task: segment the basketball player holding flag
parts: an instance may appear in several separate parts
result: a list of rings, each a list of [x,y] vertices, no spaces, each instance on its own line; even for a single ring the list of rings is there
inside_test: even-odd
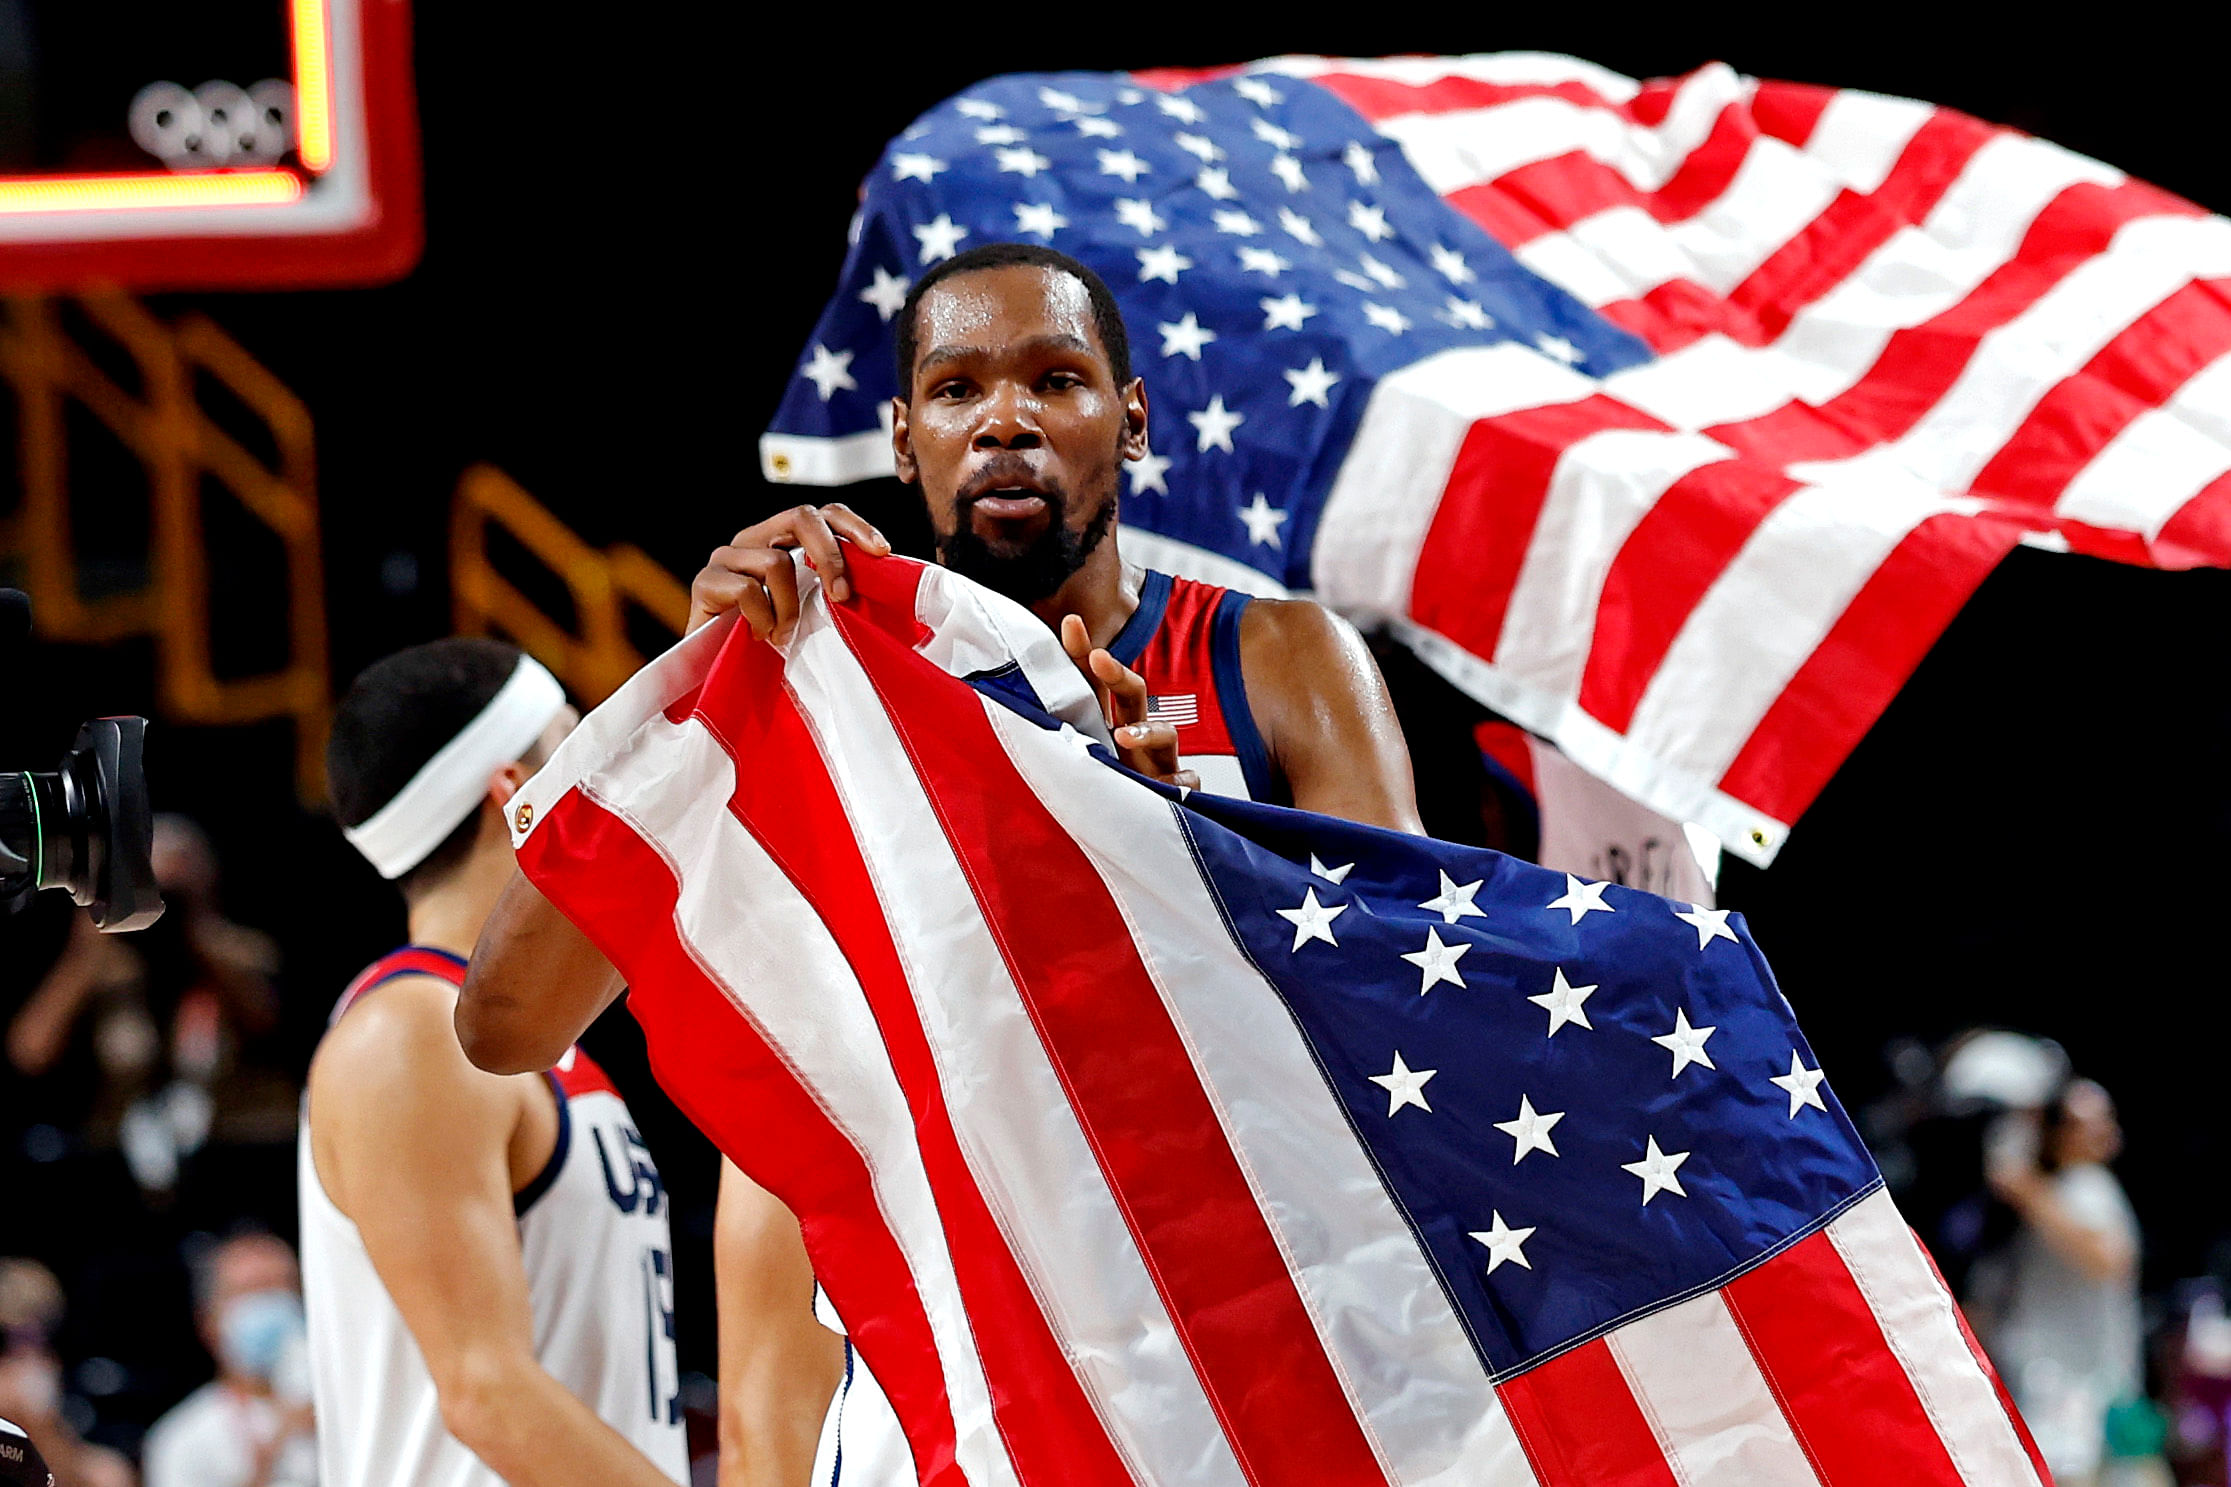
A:
[[[893,405],[898,474],[922,489],[942,564],[1026,605],[1052,628],[1098,692],[1124,763],[1154,778],[1400,830],[1420,832],[1406,747],[1377,669],[1355,631],[1313,602],[1262,600],[1123,563],[1115,524],[1122,464],[1149,456],[1147,389],[1131,372],[1127,333],[1112,295],[1088,267],[1038,245],[996,244],[949,259],[917,280],[896,322],[902,398]],[[796,1223],[780,1203],[731,1164],[724,1167],[717,1248],[721,1302],[724,1461],[754,1487],[814,1480],[878,1486],[915,1480],[895,1418],[865,1368],[812,1319],[812,1273]],[[457,1012],[458,1032],[473,1062],[491,1070],[531,1069],[587,1025],[620,989],[610,966],[522,877],[494,913]],[[785,636],[799,607],[793,553],[802,550],[839,603],[847,598],[843,543],[885,554],[890,544],[854,512],[803,506],[747,530],[715,553],[694,584],[692,626],[734,608],[761,638]]]
[[[311,1068],[299,1157],[302,1257],[322,1483],[335,1487],[546,1487],[587,1482],[644,1487],[688,1480],[673,1340],[673,1276],[664,1187],[616,1089],[570,1041],[530,1072],[491,1076],[466,1063],[452,1029],[453,1007],[479,930],[514,868],[502,808],[578,720],[554,677],[508,644],[471,638],[403,650],[365,671],[337,710],[327,757],[333,800],[349,839],[407,900],[410,943],[367,967],[342,997]]]

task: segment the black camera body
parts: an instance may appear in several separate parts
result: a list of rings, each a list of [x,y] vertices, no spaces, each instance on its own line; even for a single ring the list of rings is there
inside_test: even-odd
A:
[[[0,773],[0,905],[12,913],[41,888],[66,890],[104,932],[145,929],[162,914],[163,905],[152,867],[152,815],[142,764],[145,718],[112,716],[83,723],[74,743],[53,771]],[[0,589],[0,647],[22,637],[29,624],[28,599],[18,591]]]
[[[0,1418],[0,1487],[55,1487],[55,1480],[37,1449],[25,1432],[11,1422]]]

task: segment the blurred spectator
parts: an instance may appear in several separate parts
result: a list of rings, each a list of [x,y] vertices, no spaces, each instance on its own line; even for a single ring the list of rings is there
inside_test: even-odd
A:
[[[219,867],[206,834],[183,816],[163,815],[154,824],[153,864],[168,907],[163,919],[136,936],[102,936],[85,916],[76,916],[65,952],[6,1029],[7,1058],[26,1077],[49,1075],[55,1118],[78,1126],[93,1147],[120,1150],[141,1192],[164,1199],[177,1187],[182,1163],[209,1142],[282,1143],[292,1140],[298,1091],[286,1076],[252,1055],[278,1024],[276,945],[268,936],[225,919],[218,905]]]
[[[51,1271],[31,1260],[0,1258],[0,1417],[18,1424],[39,1448],[58,1481],[70,1487],[133,1487],[137,1477],[123,1455],[86,1442],[65,1414],[62,1365],[49,1344],[63,1317],[63,1293]]]
[[[217,1378],[192,1394],[155,1424],[148,1436],[144,1456],[146,1487],[312,1487],[318,1478],[307,1383],[304,1316],[298,1267],[292,1250],[278,1237],[255,1231],[216,1242],[196,1258],[193,1269],[197,1322],[218,1369]]]
[[[1983,1342],[1998,1365],[2060,1487],[2088,1487],[2103,1480],[2110,1414],[2140,1398],[2144,1367],[2138,1289],[2139,1227],[2123,1189],[2107,1165],[2121,1150],[2122,1136],[2111,1097],[2096,1081],[2073,1078],[2037,1110],[2009,1112],[1993,1126],[1985,1157],[1990,1190],[2019,1217],[2017,1232],[1995,1263],[1978,1263],[1970,1278],[1969,1308]]]

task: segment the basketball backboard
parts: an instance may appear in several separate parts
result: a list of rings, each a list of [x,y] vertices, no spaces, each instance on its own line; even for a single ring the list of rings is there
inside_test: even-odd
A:
[[[376,282],[401,276],[415,262],[421,243],[421,207],[408,0],[0,0],[0,287],[271,288]]]

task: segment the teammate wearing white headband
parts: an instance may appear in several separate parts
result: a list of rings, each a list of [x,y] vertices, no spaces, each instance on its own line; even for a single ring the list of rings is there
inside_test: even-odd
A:
[[[339,705],[327,754],[333,804],[350,841],[405,898],[410,942],[363,971],[343,994],[311,1068],[299,1157],[303,1275],[323,1487],[536,1487],[584,1483],[653,1487],[688,1479],[673,1342],[673,1270],[663,1184],[616,1090],[585,1054],[571,1048],[548,1073],[490,1076],[467,1063],[451,1026],[457,990],[484,919],[515,869],[503,813],[513,794],[578,720],[554,677],[513,647],[490,639],[451,639],[405,650],[367,669]]]

